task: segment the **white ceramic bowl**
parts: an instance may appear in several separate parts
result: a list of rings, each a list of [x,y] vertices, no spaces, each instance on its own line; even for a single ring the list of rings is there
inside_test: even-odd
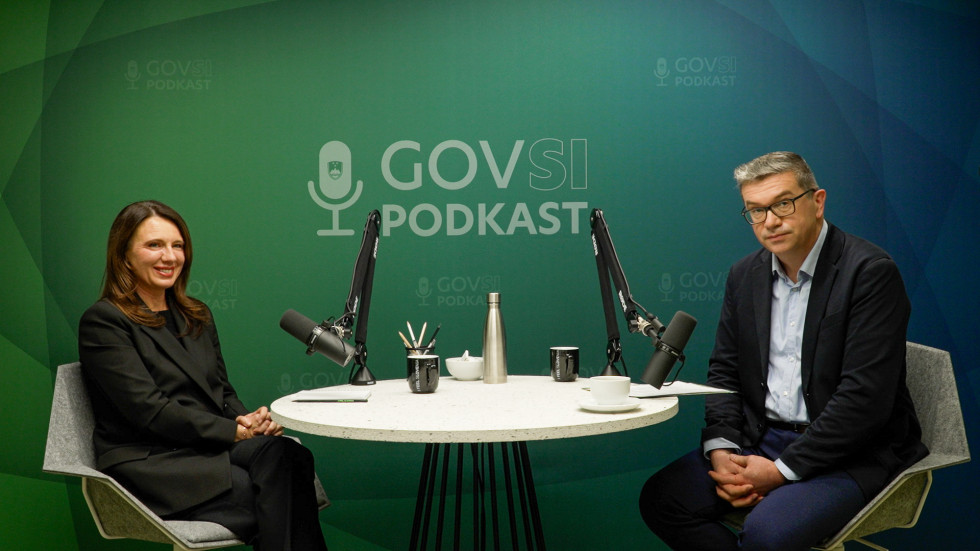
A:
[[[482,378],[483,374],[483,358],[470,356],[465,360],[460,357],[446,359],[445,364],[450,374],[458,380],[478,380]]]

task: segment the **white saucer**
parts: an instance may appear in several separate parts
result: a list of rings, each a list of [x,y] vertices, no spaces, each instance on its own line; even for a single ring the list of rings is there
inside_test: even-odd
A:
[[[625,412],[638,408],[641,402],[639,398],[629,397],[626,402],[619,404],[597,404],[593,398],[587,398],[580,400],[578,404],[581,408],[589,411],[606,413],[611,412]]]

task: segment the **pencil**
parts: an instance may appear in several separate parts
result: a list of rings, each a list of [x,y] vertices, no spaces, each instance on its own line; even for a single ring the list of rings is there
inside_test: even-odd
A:
[[[412,344],[407,339],[402,332],[399,331],[398,334],[401,338],[405,344],[406,348],[413,348]]]
[[[412,346],[414,347],[418,347],[418,344],[416,340],[414,332],[411,326],[410,322],[406,322],[411,337]]]

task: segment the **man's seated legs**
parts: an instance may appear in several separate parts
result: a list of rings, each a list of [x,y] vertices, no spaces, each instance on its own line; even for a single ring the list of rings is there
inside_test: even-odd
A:
[[[799,482],[784,485],[774,490],[752,509],[746,518],[740,538],[742,550],[806,551],[835,533],[867,503],[855,480],[844,472],[836,472]]]
[[[652,476],[643,487],[640,499],[641,514],[650,529],[674,550],[715,550],[740,549],[789,551],[795,549],[806,550],[834,533],[867,503],[854,479],[841,471],[781,486],[768,494],[752,509],[738,538],[718,521],[725,515],[735,509],[716,495],[714,482],[708,475],[711,465],[699,447],[667,466]],[[785,431],[771,429],[764,435],[759,449],[745,449],[743,453],[760,455],[773,459],[798,435]]]
[[[708,475],[711,465],[698,448],[676,460],[653,475],[645,484],[640,494],[640,512],[648,527],[674,550],[689,550],[710,549],[724,551],[737,549],[736,535],[717,521],[726,513],[734,509],[727,503],[716,496],[715,483]]]

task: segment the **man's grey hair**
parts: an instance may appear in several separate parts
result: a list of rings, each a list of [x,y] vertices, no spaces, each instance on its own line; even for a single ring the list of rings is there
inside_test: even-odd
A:
[[[745,183],[754,182],[773,175],[789,172],[793,173],[799,186],[804,191],[820,189],[807,162],[800,155],[790,152],[780,151],[766,154],[739,166],[734,171],[734,177],[740,190]]]

